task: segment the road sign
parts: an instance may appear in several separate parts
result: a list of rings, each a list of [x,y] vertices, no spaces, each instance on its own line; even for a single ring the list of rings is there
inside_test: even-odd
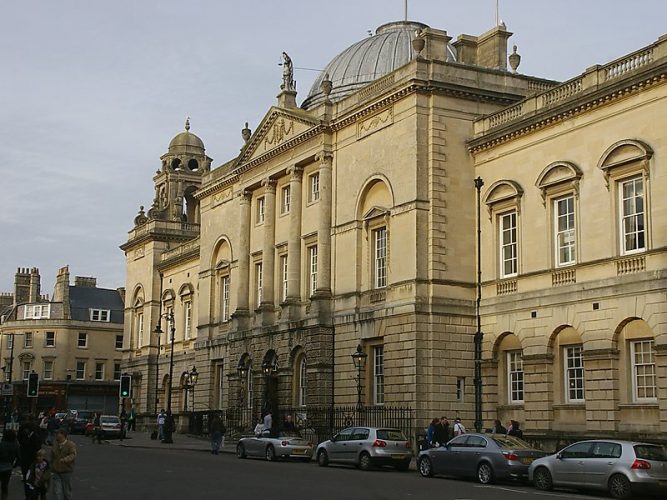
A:
[[[12,396],[13,394],[13,384],[3,383],[0,389],[0,395],[3,396]]]

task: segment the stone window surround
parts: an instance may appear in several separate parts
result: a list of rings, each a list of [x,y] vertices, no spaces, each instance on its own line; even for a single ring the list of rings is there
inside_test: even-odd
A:
[[[86,374],[87,362],[84,360],[76,360],[75,379],[81,381],[81,380],[85,380]]]
[[[53,374],[55,362],[55,358],[49,357],[50,358],[43,357],[43,371],[42,378],[45,380],[53,380]],[[47,371],[47,366],[51,367]]]
[[[502,179],[495,182],[489,187],[483,197],[483,201],[487,208],[489,219],[492,223],[495,243],[494,247],[498,253],[494,261],[495,266],[494,275],[501,279],[515,278],[521,273],[521,255],[522,251],[521,240],[521,202],[524,191],[520,184],[511,180]],[[503,275],[502,262],[501,245],[502,243],[500,227],[500,217],[513,211],[516,213],[516,249],[517,269],[516,273],[509,275]]]
[[[77,348],[82,349],[86,349],[88,346],[88,334],[85,332],[80,332],[78,333],[77,344]]]
[[[285,184],[287,185],[281,187],[280,192],[280,214],[281,216],[289,214],[291,206],[291,188],[290,184]]]
[[[55,348],[56,346],[56,332],[52,331],[46,331],[45,334],[44,346],[47,348]]]

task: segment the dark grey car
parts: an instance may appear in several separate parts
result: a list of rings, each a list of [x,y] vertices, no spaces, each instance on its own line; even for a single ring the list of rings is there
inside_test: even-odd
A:
[[[472,433],[455,437],[443,446],[422,451],[419,455],[417,461],[417,469],[424,478],[439,474],[450,476],[475,477],[481,484],[488,484],[497,479],[508,479],[512,478],[527,479],[529,466],[535,459],[545,456],[544,452],[533,448],[522,440],[515,437],[495,434],[476,434]]]

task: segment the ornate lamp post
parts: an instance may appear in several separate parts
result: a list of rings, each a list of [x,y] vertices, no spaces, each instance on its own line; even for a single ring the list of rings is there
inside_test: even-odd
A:
[[[474,185],[476,189],[477,209],[477,281],[476,286],[477,290],[476,305],[476,332],[474,338],[474,377],[475,399],[475,428],[477,432],[481,432],[482,426],[482,382],[481,371],[483,334],[481,327],[480,305],[481,301],[481,222],[480,214],[481,208],[481,189],[484,184],[483,179],[478,176],[474,181]]]
[[[361,409],[362,405],[362,400],[361,396],[362,392],[362,374],[367,358],[367,354],[363,350],[361,344],[358,344],[355,352],[351,355],[354,365],[357,369],[357,409]]]
[[[167,321],[169,325],[171,347],[170,358],[169,376],[167,400],[167,414],[164,431],[164,438],[163,443],[169,444],[173,443],[172,435],[174,430],[174,421],[172,413],[172,389],[173,367],[175,332],[175,323],[173,311],[167,315]]]
[[[274,353],[273,355],[265,359],[261,365],[262,371],[265,377],[265,395],[263,409],[264,414],[270,411],[274,412],[278,409],[272,407],[273,394],[272,385],[272,378],[278,370],[278,362],[277,357]]]
[[[157,338],[157,353],[156,357],[155,380],[155,389],[154,410],[154,414],[157,415],[157,413],[159,402],[159,373],[160,351],[161,345],[160,345],[162,333],[161,324],[162,316],[161,314],[154,330]]]
[[[194,395],[194,389],[196,385],[198,378],[198,373],[195,366],[193,366],[191,372],[185,371],[182,374],[183,386],[182,386],[185,391],[184,406],[184,411],[188,411],[188,392],[192,390],[192,411],[195,412]]]

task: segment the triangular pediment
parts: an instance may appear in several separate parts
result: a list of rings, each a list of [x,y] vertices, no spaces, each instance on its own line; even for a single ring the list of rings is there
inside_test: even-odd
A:
[[[319,120],[312,118],[308,112],[300,109],[286,109],[273,107],[267,114],[249,140],[239,159],[239,164],[247,163],[295,139],[319,125]]]
[[[388,210],[381,207],[374,206],[363,215],[363,220],[369,220],[377,217],[384,216],[388,213]]]

